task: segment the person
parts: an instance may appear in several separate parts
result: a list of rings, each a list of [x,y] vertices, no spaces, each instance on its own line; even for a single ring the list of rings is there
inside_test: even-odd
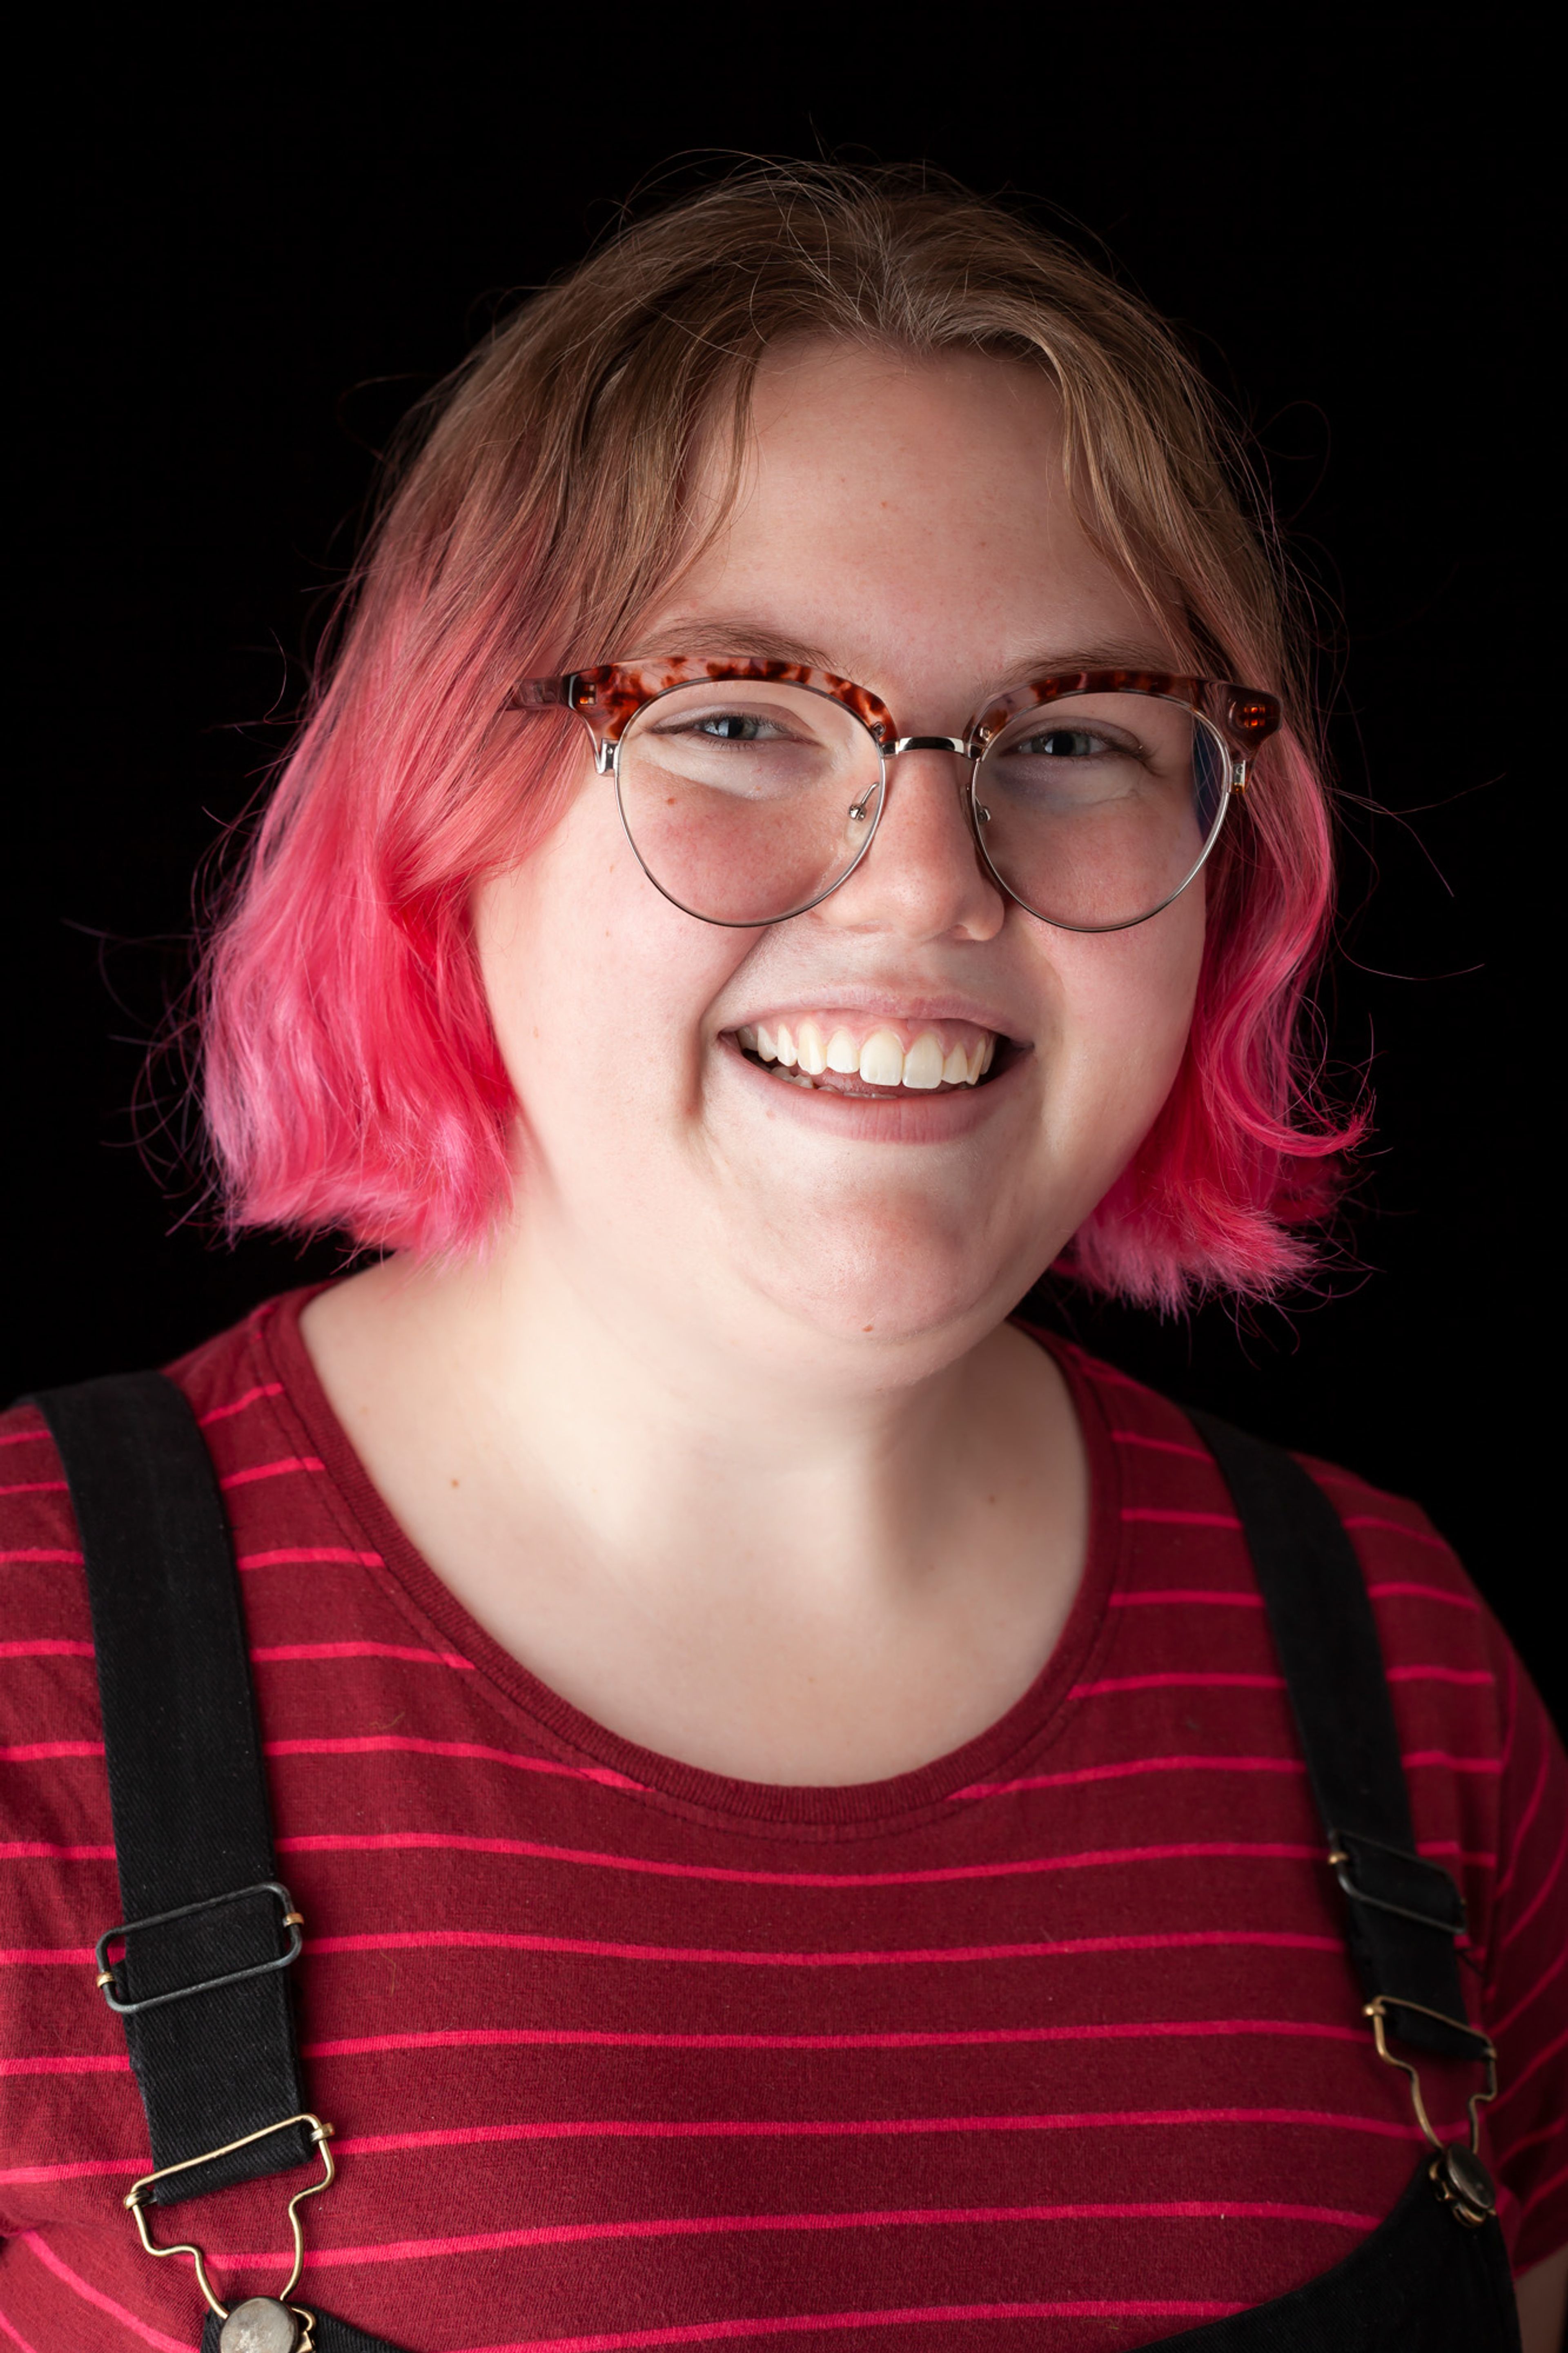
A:
[[[233,1535],[282,1878],[304,1926],[292,1985],[310,2106],[335,2126],[336,2183],[309,2209],[303,2293],[401,2348],[627,2348],[792,2335],[913,2347],[1146,2345],[1254,2313],[1334,2273],[1395,2209],[1425,2147],[1405,2073],[1378,2055],[1246,1535],[1213,1452],[1179,1409],[1014,1314],[1044,1270],[1169,1311],[1200,1293],[1276,1293],[1304,1276],[1360,1118],[1316,1103],[1300,1015],[1329,932],[1331,823],[1292,623],[1213,405],[1170,332],[1113,282],[1021,218],[932,177],[754,164],[630,226],[515,313],[427,405],[358,571],[341,636],[206,956],[200,994],[207,1125],[233,1223],[347,1235],[360,1269],[266,1305],[171,1368],[208,1445]],[[204,2311],[186,2261],[148,2262],[121,2206],[149,2145],[122,2031],[89,1981],[119,1900],[80,1535],[45,1419],[25,1403],[3,1421],[6,1837],[4,2337],[27,2353],[194,2344]],[[1460,1883],[1465,2002],[1497,2052],[1497,2098],[1478,2112],[1531,2353],[1556,2342],[1567,2270],[1565,1762],[1523,1669],[1419,1507],[1314,1461],[1371,1596],[1421,1852]],[[208,2200],[207,2263],[239,2293],[284,2243],[279,2183],[262,2179]],[[1439,2138],[1460,2132],[1478,2068],[1417,2053]]]

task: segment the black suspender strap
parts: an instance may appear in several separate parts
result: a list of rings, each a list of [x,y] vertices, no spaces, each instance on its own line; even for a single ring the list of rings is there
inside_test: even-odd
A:
[[[154,2171],[134,2212],[148,2238],[143,2205],[172,2204],[300,2166],[331,2172],[322,2129],[306,2111],[287,1978],[304,1925],[277,1872],[238,1583],[224,1507],[208,1451],[184,1395],[160,1373],[110,1377],[35,1396],[62,1459],[80,1533],[90,1605],[123,1922],[98,1942],[99,1987],[121,2021],[149,2126]],[[392,2353],[378,2341],[321,2316],[312,2338],[318,2353]],[[217,2346],[221,2316],[213,2311],[203,2348]]]
[[[300,1947],[291,1900],[279,1891],[246,1642],[226,1518],[210,1457],[182,1392],[158,1373],[104,1378],[37,1398],[65,1465],[85,1553],[123,1918],[123,1957],[114,1962],[109,1937],[99,1947],[104,1992],[121,2017],[160,2172],[300,2116],[305,2109],[284,1968]],[[308,2127],[296,2126],[154,2185],[154,2200],[167,2204],[313,2160]]]
[[[1189,1416],[1218,1463],[1243,1525],[1289,1695],[1331,1863],[1348,1900],[1347,1942],[1368,2001],[1384,2000],[1389,2030],[1416,2047],[1470,2061],[1490,2055],[1486,2038],[1468,2026],[1455,1941],[1465,1927],[1464,1902],[1448,1873],[1416,1853],[1408,1793],[1375,1622],[1357,1555],[1337,1513],[1316,1482],[1289,1454],[1208,1414],[1189,1409]]]

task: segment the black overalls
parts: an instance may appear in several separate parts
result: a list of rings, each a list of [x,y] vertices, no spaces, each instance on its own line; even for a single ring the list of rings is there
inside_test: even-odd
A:
[[[154,2168],[125,2200],[149,2252],[195,2260],[209,2308],[200,2353],[397,2353],[397,2349],[299,2300],[298,2277],[227,2312],[194,2245],[168,2249],[153,2225],[160,2211],[241,2181],[310,2168],[289,2210],[298,2255],[307,2202],[331,2181],[331,2127],[309,2111],[284,1972],[301,1950],[300,1920],[277,1873],[239,1597],[225,1513],[205,1443],[180,1391],[158,1374],[107,1378],[38,1397],[69,1481],[86,1557],[124,1925],[99,1940],[99,1986],[122,2020],[150,2132]],[[1448,1874],[1418,1856],[1372,1609],[1351,1543],[1321,1490],[1286,1455],[1205,1416],[1193,1417],[1235,1496],[1268,1615],[1332,1862],[1347,1897],[1346,1934],[1380,2052],[1405,2070],[1429,2144],[1394,2211],[1339,2265],[1284,2297],[1160,2341],[1204,2353],[1517,2353],[1520,2340],[1510,2271],[1486,2169],[1465,2144],[1441,2149],[1421,2106],[1418,2064],[1424,2051],[1476,2062],[1478,2099],[1496,2089],[1490,2042],[1468,2026],[1455,1950],[1464,1906]]]

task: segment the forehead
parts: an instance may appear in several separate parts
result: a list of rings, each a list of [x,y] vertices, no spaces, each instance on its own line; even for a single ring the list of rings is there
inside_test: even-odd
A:
[[[1046,647],[1137,641],[1144,659],[1165,656],[1170,641],[1145,600],[1092,546],[1068,492],[1059,397],[1044,371],[1010,358],[967,353],[919,356],[843,344],[801,343],[769,353],[757,373],[748,442],[735,480],[726,420],[715,420],[692,485],[698,522],[705,502],[717,527],[642,633],[644,644],[668,637],[663,619],[745,611],[777,635],[828,651],[831,668],[875,684],[898,682],[918,670],[935,682],[951,670],[996,681]]]

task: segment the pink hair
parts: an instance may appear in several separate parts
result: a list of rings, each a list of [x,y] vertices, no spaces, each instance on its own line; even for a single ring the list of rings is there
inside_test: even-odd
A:
[[[356,1244],[453,1256],[479,1250],[510,1208],[515,1104],[489,1018],[467,917],[474,882],[528,854],[564,807],[580,746],[571,720],[498,720],[517,677],[611,658],[691,544],[680,495],[692,449],[728,385],[740,449],[756,359],[781,334],[809,332],[1025,355],[1047,368],[1063,396],[1072,491],[1096,540],[1221,673],[1280,692],[1297,714],[1277,591],[1215,454],[1221,435],[1200,384],[1161,324],[1064,248],[965,193],[829,170],[757,167],[633,229],[525,310],[458,377],[374,536],[338,661],[327,671],[207,954],[201,980],[206,1117],[232,1223],[345,1232]],[[1362,1131],[1313,1112],[1300,1037],[1305,994],[1327,937],[1332,852],[1325,797],[1297,717],[1265,750],[1207,871],[1209,930],[1189,1047],[1169,1099],[1131,1162],[1076,1236],[1064,1263],[1088,1284],[1167,1307],[1207,1287],[1263,1293],[1305,1272],[1314,1253],[1303,1228],[1332,1203],[1336,1157]]]

